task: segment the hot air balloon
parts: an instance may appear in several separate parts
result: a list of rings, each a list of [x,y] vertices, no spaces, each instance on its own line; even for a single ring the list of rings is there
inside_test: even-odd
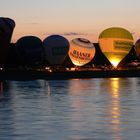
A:
[[[68,53],[71,60],[74,65],[78,66],[82,66],[90,62],[93,58],[95,54],[95,48],[93,44],[88,40],[83,38],[75,38],[77,39],[73,39],[70,43],[70,46],[69,53]]]
[[[43,44],[42,42],[38,37],[34,36],[25,36],[21,38],[17,41],[16,46],[16,51],[19,58],[24,64],[29,64],[33,65],[41,61],[42,54],[43,52]]]
[[[5,65],[7,57],[8,57],[8,51],[12,35],[15,25],[15,24],[14,20],[13,20],[9,18],[4,17],[0,17],[0,67],[3,67]]]
[[[135,47],[134,48],[137,56],[140,58],[140,39],[138,39],[135,44]]]
[[[58,35],[52,35],[44,39],[43,43],[44,49],[45,47],[46,60],[52,65],[61,65],[63,62],[68,53],[69,47],[69,43],[67,39],[62,36]]]
[[[118,27],[111,27],[113,28],[109,28],[103,31],[99,36],[99,44],[103,53],[111,63],[114,67],[117,67],[121,60],[128,54],[131,49],[133,45],[133,37],[131,33],[125,29]]]

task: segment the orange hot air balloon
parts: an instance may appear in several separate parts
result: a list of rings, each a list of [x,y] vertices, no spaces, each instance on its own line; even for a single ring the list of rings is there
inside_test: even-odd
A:
[[[82,66],[88,63],[92,60],[95,55],[95,48],[93,44],[88,40],[83,38],[75,38],[77,39],[73,39],[70,43],[69,56],[73,64],[77,66]]]

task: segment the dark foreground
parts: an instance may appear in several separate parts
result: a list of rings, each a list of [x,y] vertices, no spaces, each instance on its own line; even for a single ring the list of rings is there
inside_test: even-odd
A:
[[[53,80],[58,80],[73,79],[90,78],[105,78],[122,77],[140,77],[140,69],[133,69],[127,70],[129,69],[124,69],[122,70],[93,70],[75,71],[59,71],[51,72],[47,71],[27,70],[6,70],[0,71],[0,80],[34,80],[38,79]]]

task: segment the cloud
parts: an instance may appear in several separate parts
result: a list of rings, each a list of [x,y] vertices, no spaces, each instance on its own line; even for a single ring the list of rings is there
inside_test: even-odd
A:
[[[64,33],[60,35],[69,36],[76,36],[80,35],[84,35],[86,34],[75,32],[66,32],[68,33]]]
[[[52,35],[56,34],[54,35],[58,34],[56,35],[68,36],[68,37],[72,36],[76,36],[89,35],[85,33],[74,32],[70,32],[60,33],[55,32],[57,33],[44,33],[41,35]]]
[[[137,34],[135,32],[131,32],[132,35]]]
[[[24,23],[27,24],[34,25],[38,25],[40,23],[36,22],[30,22],[28,23]]]

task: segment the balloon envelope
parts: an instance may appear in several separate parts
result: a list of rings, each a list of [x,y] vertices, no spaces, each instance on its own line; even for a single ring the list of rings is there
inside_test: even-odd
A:
[[[67,39],[62,36],[58,35],[52,35],[50,36],[45,39],[44,38],[43,45],[45,49],[46,58],[50,64],[54,65],[58,65],[62,64],[64,60],[68,53],[69,47],[69,43]]]
[[[13,19],[8,18],[4,17],[0,17],[0,66],[4,67],[3,66],[5,63],[8,56],[8,51],[12,35],[15,25],[15,23]]]
[[[43,44],[41,40],[37,37],[33,36],[25,36],[21,38],[17,41],[16,46],[16,50],[19,58],[26,64],[36,64],[34,63],[39,62],[42,56],[43,48]]]
[[[73,39],[70,43],[69,56],[73,64],[77,66],[82,66],[90,62],[93,58],[95,54],[95,48],[94,46],[89,40],[81,38],[75,38],[77,39]]]
[[[99,44],[103,53],[108,59],[111,63],[112,65],[116,67],[124,57],[128,54],[131,49],[133,45],[133,37],[131,33],[125,29],[118,27],[111,27],[113,28],[109,28],[103,31],[99,36]]]

